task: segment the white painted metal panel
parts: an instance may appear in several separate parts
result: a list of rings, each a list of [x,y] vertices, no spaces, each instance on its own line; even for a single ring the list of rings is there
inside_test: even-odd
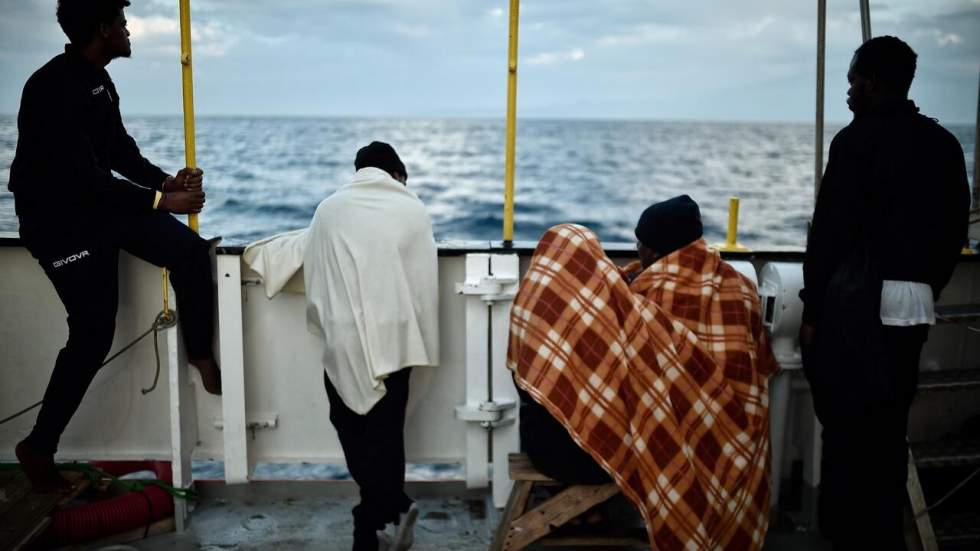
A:
[[[101,371],[63,437],[58,459],[170,459],[174,452],[171,445],[171,418],[181,425],[176,441],[181,464],[174,467],[180,483],[189,483],[189,471],[183,463],[189,450],[195,459],[224,458],[224,432],[215,428],[214,421],[223,418],[221,400],[202,391],[195,369],[188,369],[180,357],[178,331],[174,328],[160,341],[165,370],[174,353],[181,368],[167,371],[155,392],[143,397],[139,389],[152,383],[154,367],[152,341],[145,340]],[[342,462],[342,454],[330,423],[320,364],[320,343],[305,328],[305,296],[283,293],[269,301],[259,286],[246,286],[241,311],[246,421],[276,416],[279,426],[247,433],[246,447],[259,462]],[[64,310],[41,268],[22,246],[0,246],[0,376],[0,418],[41,398],[57,354],[67,335]],[[466,424],[455,418],[454,407],[466,401],[467,298],[455,294],[455,283],[466,280],[465,256],[444,256],[439,259],[440,287],[440,368],[414,370],[406,426],[406,450],[410,461],[462,461],[467,454]],[[149,327],[160,308],[160,270],[124,254],[120,258],[120,302],[114,351]],[[980,344],[964,326],[934,326],[922,356],[923,370],[970,366],[980,353]],[[798,457],[819,457],[819,427],[810,426],[810,402],[805,390],[793,393],[786,412],[787,435],[783,465]],[[503,309],[491,314],[493,369],[486,378],[493,384],[493,399],[505,399],[507,373],[502,369],[507,343]],[[977,303],[980,299],[980,263],[961,263],[941,301],[948,303]],[[12,461],[14,445],[31,429],[37,412],[32,412],[0,427],[0,459]],[[919,416],[909,428],[914,439],[950,421],[948,403],[936,404],[937,414]],[[805,479],[809,484],[818,482],[818,464],[807,465]],[[179,392],[173,399],[180,416],[171,417],[171,387]],[[501,454],[511,445],[494,445]],[[480,346],[476,341],[470,346],[475,354]],[[933,407],[923,398],[921,407]]]
[[[479,411],[481,405],[489,400],[489,338],[490,304],[485,302],[477,295],[461,295],[460,300],[465,300],[465,340],[466,360],[465,364],[466,380],[464,408],[470,411]],[[478,423],[467,422],[465,426],[466,435],[465,474],[468,488],[482,488],[488,486],[489,440],[487,430]],[[490,275],[490,254],[468,254],[465,261],[467,275],[463,285],[477,286]]]
[[[170,414],[171,454],[173,485],[179,488],[189,488],[193,482],[191,460],[197,441],[197,410],[194,398],[194,391],[190,380],[186,355],[178,326],[166,330],[168,369],[168,383],[170,390]],[[186,500],[174,498],[176,527],[178,533],[185,529],[190,507]]]
[[[247,431],[247,449],[251,461],[265,463],[315,462],[343,464],[343,453],[329,419],[329,409],[323,383],[322,340],[306,331],[305,296],[300,293],[283,292],[268,300],[261,286],[249,284],[244,287],[244,298],[242,302],[246,422],[277,419],[277,427]],[[440,257],[440,367],[413,369],[406,421],[406,452],[409,461],[460,462],[464,455],[464,426],[453,418],[453,406],[463,401],[464,377],[464,299],[453,294],[453,282],[463,278],[464,257]],[[195,459],[221,459],[224,455],[223,432],[213,425],[222,415],[210,396],[199,392],[197,396],[199,411],[199,444]]]
[[[100,371],[62,437],[57,458],[61,460],[94,459],[169,459],[171,454],[168,407],[169,393],[167,378],[167,341],[161,333],[160,348],[162,371],[157,389],[144,396],[139,390],[151,386],[155,370],[152,338],[148,337]],[[58,352],[67,339],[66,313],[51,284],[34,258],[22,247],[0,246],[0,379],[0,417],[4,417],[41,399],[52,371]],[[120,255],[120,297],[113,351],[120,349],[150,327],[161,308],[160,270],[124,253]],[[37,414],[37,409],[0,426],[0,460],[12,461],[14,444],[31,431]]]
[[[492,429],[492,470],[493,482],[492,489],[494,505],[499,508],[505,507],[513,482],[509,479],[508,454],[519,451],[520,446],[518,408],[518,397],[511,373],[507,368],[506,364],[509,339],[510,315],[513,298],[494,302],[492,308],[491,335],[492,340],[491,385],[491,400],[499,404],[512,403],[515,407],[503,410],[503,422]],[[510,255],[492,255],[491,260],[491,271],[493,276],[501,279],[519,281],[519,257],[515,254]],[[516,294],[516,282],[513,289]]]
[[[247,482],[252,467],[249,463],[246,418],[246,397],[243,335],[241,261],[238,255],[219,255],[217,259],[218,319],[219,358],[222,375],[222,436],[224,447],[225,482],[231,484]]]

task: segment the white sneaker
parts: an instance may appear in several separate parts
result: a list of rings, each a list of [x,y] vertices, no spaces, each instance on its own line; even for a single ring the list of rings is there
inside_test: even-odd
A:
[[[399,523],[396,527],[392,550],[396,551],[406,551],[414,544],[414,526],[417,520],[419,514],[419,510],[417,504],[413,502],[405,513],[401,513],[399,519]]]
[[[393,530],[389,530],[389,526],[387,524],[384,530],[378,530],[376,531],[379,547],[378,546],[379,551],[393,551],[394,549],[393,545],[394,541],[393,535],[388,532],[393,532]]]

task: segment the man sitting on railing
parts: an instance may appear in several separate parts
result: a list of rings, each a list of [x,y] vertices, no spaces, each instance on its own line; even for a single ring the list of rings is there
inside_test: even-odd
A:
[[[376,551],[379,547],[379,537],[390,536],[396,549],[406,549],[411,542],[413,525],[419,510],[404,491],[405,470],[404,426],[411,368],[439,364],[437,253],[430,220],[423,204],[407,186],[407,170],[391,145],[374,141],[356,153],[354,180],[320,203],[309,229],[303,263],[309,329],[324,339],[323,357],[324,381],[330,405],[330,420],[337,431],[351,475],[360,487],[361,503],[354,508],[354,551]],[[392,535],[383,531],[391,524],[397,525]]]
[[[571,449],[559,439],[570,437],[619,486],[644,517],[653,549],[760,549],[767,529],[769,508],[768,377],[777,369],[760,316],[760,304],[756,287],[704,243],[698,206],[686,195],[652,206],[643,213],[636,230],[641,261],[621,270],[605,255],[594,233],[578,225],[559,225],[545,232],[523,280],[512,310],[508,365],[522,391],[560,423],[562,431],[542,422],[540,414],[521,417],[522,444],[539,470],[571,482],[596,482],[596,470],[570,452],[569,461],[551,451]]]
[[[214,296],[208,243],[168,213],[198,213],[203,207],[202,171],[184,168],[171,177],[143,157],[121,121],[118,93],[105,67],[114,59],[132,54],[123,10],[128,0],[59,0],[56,18],[72,43],[30,77],[24,88],[18,119],[18,142],[10,173],[9,188],[14,196],[21,238],[52,283],[67,312],[68,340],[57,358],[35,426],[29,436],[16,446],[16,455],[32,484],[39,489],[65,489],[70,485],[55,469],[53,458],[61,436],[112,346],[118,300],[118,258],[120,249],[171,271],[188,359],[199,369],[206,391],[220,395],[220,372],[212,354]],[[129,179],[115,178],[113,170]]]

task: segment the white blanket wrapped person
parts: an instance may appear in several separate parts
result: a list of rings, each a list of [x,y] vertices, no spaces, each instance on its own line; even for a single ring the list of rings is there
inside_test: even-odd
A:
[[[303,260],[309,330],[325,340],[322,362],[327,375],[346,405],[357,414],[366,414],[385,394],[384,379],[390,374],[407,367],[437,366],[439,353],[437,253],[430,220],[422,202],[407,186],[379,168],[366,167],[357,171],[352,182],[340,188],[319,205],[310,226]]]

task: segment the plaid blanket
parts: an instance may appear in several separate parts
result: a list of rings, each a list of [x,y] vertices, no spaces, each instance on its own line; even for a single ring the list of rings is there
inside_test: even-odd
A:
[[[700,240],[663,258],[628,282],[640,265],[618,268],[604,253],[594,233],[583,227],[569,224],[552,227],[542,237],[512,308],[508,363],[518,384],[554,415],[577,441],[611,476],[644,517],[653,550],[761,549],[767,528],[769,507],[768,377],[778,369],[762,326],[757,288]]]

